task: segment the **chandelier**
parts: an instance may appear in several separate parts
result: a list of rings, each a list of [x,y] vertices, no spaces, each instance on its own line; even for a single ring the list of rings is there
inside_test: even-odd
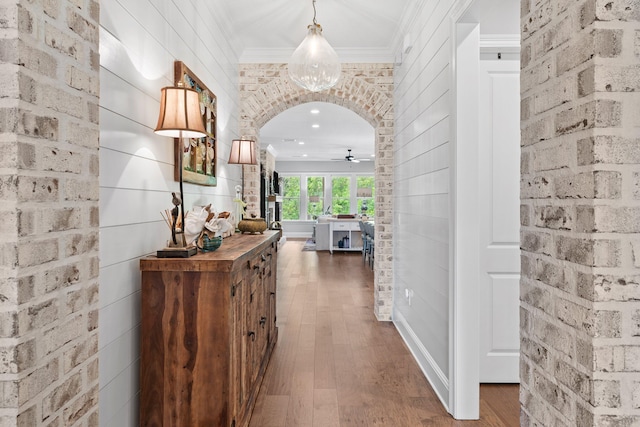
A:
[[[316,92],[330,88],[335,85],[340,75],[341,67],[338,56],[331,46],[322,35],[322,28],[316,21],[316,0],[312,0],[314,15],[312,24],[308,26],[308,34],[294,52],[288,64],[288,70],[290,78],[298,85],[312,92]]]

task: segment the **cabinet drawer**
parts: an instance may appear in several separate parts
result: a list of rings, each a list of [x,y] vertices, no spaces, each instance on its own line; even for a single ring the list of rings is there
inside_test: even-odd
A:
[[[342,223],[334,223],[333,226],[333,230],[336,231],[358,231],[360,230],[359,225],[359,223],[355,222],[346,222]]]

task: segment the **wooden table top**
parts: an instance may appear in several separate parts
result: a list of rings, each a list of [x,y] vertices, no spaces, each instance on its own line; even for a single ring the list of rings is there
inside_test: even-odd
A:
[[[261,234],[242,234],[238,233],[224,239],[222,245],[216,251],[204,253],[200,252],[189,258],[159,258],[153,255],[140,259],[140,271],[231,271],[237,263],[244,262],[257,254],[261,245],[272,240],[276,242],[281,238],[282,230],[268,230]]]

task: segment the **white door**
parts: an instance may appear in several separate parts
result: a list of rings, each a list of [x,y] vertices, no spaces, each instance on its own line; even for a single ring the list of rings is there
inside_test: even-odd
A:
[[[480,333],[480,382],[519,383],[519,281],[520,273],[519,232],[520,130],[519,60],[482,60],[480,64],[479,99],[479,191],[478,195],[479,213],[479,231],[480,249],[479,253]]]

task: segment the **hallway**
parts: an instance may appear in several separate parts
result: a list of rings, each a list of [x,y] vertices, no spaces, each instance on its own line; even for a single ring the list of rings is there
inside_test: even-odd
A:
[[[391,322],[377,322],[373,313],[373,272],[363,264],[360,255],[354,253],[302,252],[303,241],[289,240],[280,248],[278,263],[278,317],[279,337],[261,388],[250,427],[361,426],[414,427],[421,426],[478,426],[511,427],[519,425],[518,386],[484,385],[481,390],[481,421],[455,421],[446,413]]]

